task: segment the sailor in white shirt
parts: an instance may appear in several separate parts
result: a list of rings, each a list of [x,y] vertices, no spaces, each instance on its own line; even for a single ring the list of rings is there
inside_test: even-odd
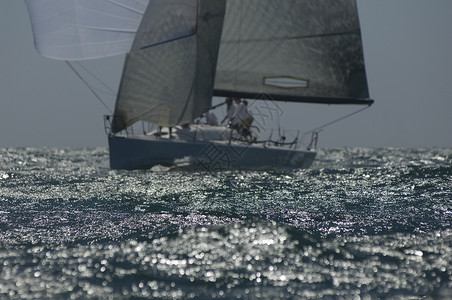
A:
[[[222,121],[220,122],[223,123],[224,123],[224,121],[228,120],[228,123],[230,123],[232,122],[235,111],[235,108],[232,103],[232,99],[228,97],[225,100],[227,107],[227,111],[226,115]]]
[[[232,119],[232,122],[231,127],[235,129],[239,130],[241,121],[244,116],[244,112],[245,106],[242,102],[240,98],[235,98],[235,102],[236,104],[234,112]]]

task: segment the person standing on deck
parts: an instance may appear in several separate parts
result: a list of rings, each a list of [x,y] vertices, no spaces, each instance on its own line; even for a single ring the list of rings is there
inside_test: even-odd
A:
[[[251,125],[254,120],[254,118],[252,114],[248,109],[248,102],[244,99],[241,103],[243,106],[240,111],[240,114],[237,116],[240,121],[238,130],[241,135],[245,140],[246,141],[248,141],[248,136],[251,140],[253,139],[252,134],[250,129]]]
[[[235,110],[235,108],[232,103],[232,99],[228,97],[225,100],[227,106],[227,110],[226,115],[222,121],[221,120],[222,125],[228,118],[228,124],[232,122]]]
[[[248,109],[248,102],[245,100],[242,101],[244,107],[239,118],[241,120],[240,125],[241,128],[245,128],[248,129],[250,128],[252,123],[254,120],[254,118],[252,114]]]
[[[236,104],[234,112],[232,119],[232,123],[231,126],[233,129],[237,129],[238,132],[240,128],[240,124],[244,115],[245,106],[244,103],[242,103],[241,99],[237,97],[236,99],[235,97],[235,102]]]

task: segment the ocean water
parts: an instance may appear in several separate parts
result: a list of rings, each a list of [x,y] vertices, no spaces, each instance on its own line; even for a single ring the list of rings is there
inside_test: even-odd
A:
[[[220,171],[156,168],[145,171],[118,171],[107,168],[108,153],[106,149],[56,149],[16,148],[0,150],[0,299],[7,299],[346,299],[452,299],[452,149],[367,149],[349,148],[320,150],[315,164],[310,169],[293,171],[271,170],[250,171],[234,170]]]

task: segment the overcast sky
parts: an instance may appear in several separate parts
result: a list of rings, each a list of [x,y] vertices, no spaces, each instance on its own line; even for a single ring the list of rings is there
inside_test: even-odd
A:
[[[365,59],[371,96],[376,101],[372,107],[356,115],[326,128],[320,133],[319,147],[452,147],[452,0],[358,0],[364,44]],[[107,145],[107,138],[104,132],[103,115],[110,113],[81,82],[64,62],[51,60],[40,56],[34,48],[29,19],[23,0],[0,0],[0,98],[0,147],[44,146],[53,147],[90,147]],[[356,106],[343,107],[306,104],[282,104],[277,104],[281,110],[280,120],[283,125],[305,132],[361,108]],[[89,62],[84,64],[113,89],[117,90],[124,57],[121,56]],[[109,107],[114,108],[115,95],[101,94]]]

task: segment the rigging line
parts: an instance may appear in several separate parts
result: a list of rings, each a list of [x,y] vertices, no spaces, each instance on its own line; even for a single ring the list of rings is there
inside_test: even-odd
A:
[[[79,72],[77,72],[77,71],[69,61],[65,61],[67,64],[79,78],[90,90],[95,96],[107,109],[110,113],[114,113],[112,111],[100,97],[95,91],[88,83],[87,81],[83,79]]]
[[[311,132],[315,132],[326,127],[338,122],[345,119],[362,111],[369,108],[371,106],[367,106],[365,107],[360,109],[356,111],[339,118],[323,125],[313,129],[305,132],[304,134],[310,133]]]
[[[116,95],[116,92],[110,87],[106,84],[94,74],[90,71],[84,66],[81,63],[77,62],[76,62],[79,67],[81,68],[95,79],[108,90],[113,94],[111,95]]]

